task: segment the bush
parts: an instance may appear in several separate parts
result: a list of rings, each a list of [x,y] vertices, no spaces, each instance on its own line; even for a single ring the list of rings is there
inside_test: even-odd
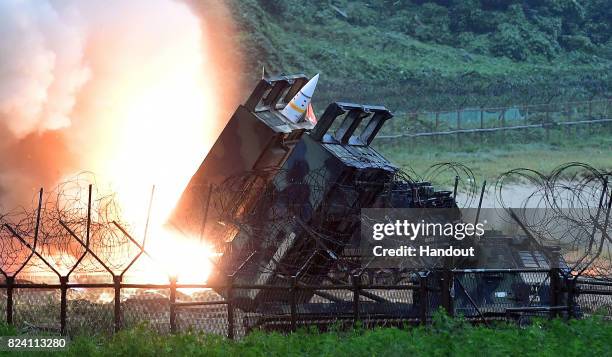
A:
[[[288,10],[289,6],[286,0],[258,0],[262,8],[271,14],[275,16],[280,16],[284,15],[287,10]]]
[[[505,56],[518,61],[522,61],[527,59],[530,53],[525,42],[525,40],[521,33],[521,29],[514,25],[508,24],[504,24],[499,27],[499,31],[491,37],[493,42],[491,50],[494,55],[501,56]]]
[[[482,7],[485,9],[490,10],[506,10],[510,5],[518,3],[522,3],[521,2],[520,0],[481,0]]]
[[[365,4],[358,2],[352,3],[348,5],[346,11],[349,17],[347,21],[352,24],[359,26],[368,26],[373,25],[374,22],[378,20],[379,12],[369,7]]]
[[[584,36],[576,35],[574,36],[561,36],[561,42],[563,47],[571,51],[575,51],[592,52],[595,48],[593,44],[588,37]]]

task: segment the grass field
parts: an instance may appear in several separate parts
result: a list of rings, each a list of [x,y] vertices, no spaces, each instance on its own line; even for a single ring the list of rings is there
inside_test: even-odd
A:
[[[410,139],[395,139],[391,141],[375,143],[376,148],[393,162],[406,169],[411,167],[417,174],[422,174],[433,164],[444,162],[460,162],[473,170],[477,179],[485,179],[489,182],[494,182],[500,174],[515,168],[528,168],[547,173],[559,165],[570,162],[582,162],[603,170],[612,170],[612,135],[602,133],[588,136],[560,137],[552,137],[548,140],[530,140],[524,143],[512,137],[504,142],[497,140],[488,141],[482,144],[477,139],[465,137],[461,145],[456,144],[456,138],[451,136],[440,137],[438,143],[434,144],[431,138],[414,140]]]
[[[121,332],[109,338],[87,336],[77,337],[71,341],[68,349],[60,354],[70,356],[279,356],[404,356],[408,355],[427,356],[508,356],[604,356],[612,354],[612,323],[597,317],[567,322],[559,320],[536,322],[525,329],[507,325],[501,325],[491,328],[472,326],[460,320],[438,315],[431,327],[402,329],[389,328],[370,330],[357,329],[347,332],[328,332],[302,331],[286,336],[274,333],[254,333],[235,343],[219,336],[194,333],[185,333],[174,335],[159,335],[144,327]],[[0,335],[9,335],[15,332],[6,327],[0,327]],[[31,351],[22,355],[34,355]]]

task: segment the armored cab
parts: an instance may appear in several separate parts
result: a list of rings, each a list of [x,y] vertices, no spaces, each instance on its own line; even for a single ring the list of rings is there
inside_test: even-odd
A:
[[[172,226],[191,236],[205,236],[206,240],[216,244],[225,239],[228,233],[226,227],[222,225],[223,218],[211,203],[211,195],[215,188],[231,177],[250,171],[265,168],[273,169],[281,167],[304,132],[313,128],[314,124],[306,120],[294,123],[286,119],[280,112],[309,80],[303,75],[293,75],[264,79],[260,81],[244,105],[240,105],[230,119],[183,193],[169,221]],[[235,203],[246,204],[251,201],[245,197],[242,202]],[[236,205],[236,210],[240,209],[240,205]]]

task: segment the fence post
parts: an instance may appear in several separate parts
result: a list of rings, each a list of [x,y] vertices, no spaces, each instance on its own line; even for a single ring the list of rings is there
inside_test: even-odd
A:
[[[170,276],[170,304],[169,309],[170,307],[169,315],[170,329],[171,333],[176,333],[176,290],[177,278],[176,276],[172,276],[171,278]]]
[[[359,275],[353,275],[352,284],[353,282],[353,313],[354,323],[356,324],[357,322],[360,318],[360,313],[359,309],[360,297],[359,293],[360,289],[361,276]]]
[[[121,329],[122,322],[121,319],[121,301],[120,297],[122,276],[120,275],[113,275],[114,293],[114,331],[117,332]]]
[[[501,127],[504,128],[506,127],[505,119],[506,115],[506,108],[502,108],[501,119]],[[506,131],[504,130],[503,129],[501,133],[502,137],[502,142],[505,143],[506,141]]]
[[[233,277],[229,276],[228,279],[229,285],[227,288],[227,307],[228,329],[228,338],[232,340],[234,339],[234,318],[233,295],[233,288],[234,282]]]
[[[543,125],[545,129],[545,133],[546,141],[549,141],[550,137],[550,104],[548,104],[546,108],[545,124],[544,122]]]
[[[62,276],[59,278],[60,282],[60,335],[66,335],[66,323],[67,301],[67,285],[69,277],[65,276]]]
[[[559,282],[558,269],[552,268],[551,268],[549,272],[550,276],[550,305],[555,307],[559,305],[559,301],[558,297],[559,291]],[[557,315],[556,311],[551,311],[551,317],[556,317]]]
[[[592,113],[592,107],[593,101],[591,100],[589,100],[588,105],[588,120],[594,120]],[[588,124],[589,134],[592,135],[594,134],[593,125],[594,124]]]
[[[523,125],[528,126],[529,124],[529,105],[525,105],[523,108],[524,116],[524,121]],[[529,128],[528,130],[527,128],[523,130],[524,135],[523,136],[524,142],[528,142],[530,140],[526,138],[530,137],[529,136]],[[519,115],[520,117],[520,113],[519,111]]]
[[[419,311],[420,323],[424,325],[427,323],[428,305],[428,275],[424,274],[419,274],[419,302],[420,300]]]
[[[437,133],[439,129],[439,118],[440,114],[439,112],[435,112],[435,120],[434,129],[434,133]],[[435,144],[439,143],[438,142],[438,135],[436,134],[437,135],[433,135],[434,143]]]
[[[566,284],[565,284],[568,290],[567,300],[568,310],[568,319],[574,318],[575,316],[574,312],[575,308],[575,303],[574,298],[575,300],[576,279],[575,278],[571,278],[571,276],[567,276],[569,277],[566,277]]]
[[[461,115],[462,111],[459,109],[458,108],[457,115],[457,131],[461,130]],[[458,131],[457,134],[457,142],[460,147],[462,144],[462,138],[460,133]]]
[[[552,259],[551,269],[549,270],[550,288],[550,306],[559,306],[561,289],[560,288],[560,283],[559,254],[559,250],[553,250],[552,255]],[[555,317],[559,314],[555,311],[551,311],[551,317]]]
[[[7,276],[5,280],[6,280],[7,290],[7,295],[6,316],[6,320],[8,325],[13,325],[13,297],[15,278],[14,276],[9,277]]]
[[[296,317],[297,312],[296,299],[297,282],[297,278],[295,276],[291,278],[290,299],[291,329],[292,333],[296,331],[296,326],[297,322]]]
[[[484,109],[482,106],[480,109],[480,129],[484,129]],[[481,130],[479,134],[481,144],[483,142],[484,134],[485,133]]]
[[[453,306],[451,294],[452,278],[452,272],[449,268],[445,268],[442,273],[441,286],[441,294],[442,304],[444,308],[447,312],[449,316],[453,316]]]
[[[565,116],[564,121],[567,122],[571,121],[572,120],[571,111],[571,107],[569,103],[565,103]],[[571,126],[569,125],[565,125],[564,132],[565,137],[568,138],[571,136]]]
[[[410,151],[413,151],[415,146],[418,146],[417,140],[420,139],[417,137],[413,137],[411,141],[410,139],[408,142]],[[418,111],[416,111],[412,114],[415,116],[411,119],[413,120],[407,124],[406,127],[406,128],[410,127],[410,125],[414,123],[418,123]],[[410,119],[410,114],[408,117],[409,121]],[[402,133],[403,134],[405,131],[402,132]]]
[[[608,118],[608,113],[610,104],[612,101],[611,99],[608,99],[606,102],[604,111],[603,118]],[[611,124],[609,121],[607,124],[608,130],[611,126]],[[606,125],[606,123],[603,123],[602,127],[603,129]]]

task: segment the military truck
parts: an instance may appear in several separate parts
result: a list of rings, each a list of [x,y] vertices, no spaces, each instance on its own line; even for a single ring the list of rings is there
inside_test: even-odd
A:
[[[221,286],[229,284],[275,286],[280,289],[233,289],[232,302],[245,312],[284,315],[297,305],[301,315],[336,316],[350,314],[354,297],[350,291],[326,291],[325,286],[355,284],[355,278],[362,284],[416,285],[426,280],[432,292],[427,302],[420,301],[416,293],[408,290],[403,295],[383,290],[360,289],[360,309],[371,317],[408,319],[418,316],[424,303],[431,312],[443,303],[445,292],[453,299],[453,312],[471,316],[498,315],[525,307],[560,305],[562,301],[551,298],[549,276],[540,271],[552,267],[556,258],[529,236],[510,237],[491,232],[481,241],[478,259],[442,263],[438,267],[369,269],[360,248],[360,212],[362,208],[433,208],[458,209],[453,191],[435,189],[430,183],[414,180],[373,148],[371,144],[385,123],[394,116],[383,106],[336,102],[329,105],[316,124],[308,120],[293,122],[283,116],[280,112],[308,80],[303,74],[262,79],[244,105],[239,106],[187,187],[170,221],[177,228],[192,235],[198,235],[215,246],[220,255],[210,279],[211,284]],[[444,285],[437,284],[445,279],[443,271],[454,271],[454,277]],[[319,289],[281,289],[291,286],[319,286]],[[220,288],[217,292],[227,297],[228,289]],[[488,263],[475,266],[474,261]],[[532,269],[531,274],[518,271]],[[502,261],[508,264],[496,269]]]

